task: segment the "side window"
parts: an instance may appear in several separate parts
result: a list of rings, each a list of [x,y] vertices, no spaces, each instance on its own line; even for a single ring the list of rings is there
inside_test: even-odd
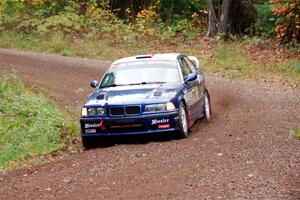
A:
[[[194,63],[189,59],[186,57],[184,57],[184,59],[188,65],[189,67],[192,71],[193,72],[194,72],[196,67]]]
[[[107,73],[103,79],[101,83],[100,87],[109,85],[114,84],[115,80],[115,76],[114,73]]]
[[[184,78],[188,76],[188,74],[192,73],[192,71],[188,64],[187,63],[184,59],[185,58],[182,58],[179,60],[180,64],[182,73]]]

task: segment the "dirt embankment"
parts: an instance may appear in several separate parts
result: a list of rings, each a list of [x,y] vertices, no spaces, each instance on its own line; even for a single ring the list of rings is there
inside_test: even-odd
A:
[[[245,81],[235,81],[213,76],[207,76],[208,83],[213,103],[214,118],[210,125],[200,121],[195,124],[188,139],[182,140],[174,140],[168,136],[153,137],[140,140],[133,138],[119,139],[116,146],[95,149],[72,155],[65,155],[50,163],[15,171],[2,173],[0,177],[0,199],[287,199],[300,200],[300,141],[289,138],[289,128],[300,124],[300,117],[299,88],[293,89],[281,86]],[[99,79],[109,63],[75,58],[66,58],[53,55],[24,53],[13,50],[0,49],[0,71],[8,71],[14,68],[25,82],[32,87],[41,88],[49,93],[58,102],[75,116],[77,116],[86,95],[93,90],[89,88],[90,80]]]

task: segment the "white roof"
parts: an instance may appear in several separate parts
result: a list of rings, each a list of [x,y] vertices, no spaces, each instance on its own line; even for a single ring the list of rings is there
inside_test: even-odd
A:
[[[117,60],[112,63],[112,65],[117,64],[128,62],[136,61],[141,60],[172,60],[176,61],[177,57],[178,57],[179,53],[165,53],[161,54],[155,54],[143,55],[139,55],[128,57],[122,58]]]

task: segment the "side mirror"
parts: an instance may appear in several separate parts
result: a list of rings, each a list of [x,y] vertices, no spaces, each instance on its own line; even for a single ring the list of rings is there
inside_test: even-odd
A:
[[[194,63],[197,68],[200,68],[200,66],[198,58],[195,56],[188,56],[189,59]]]
[[[96,88],[98,86],[98,82],[95,80],[91,82],[90,85],[92,88]]]
[[[192,73],[188,75],[185,79],[185,83],[193,81],[197,79],[197,75],[194,73]]]

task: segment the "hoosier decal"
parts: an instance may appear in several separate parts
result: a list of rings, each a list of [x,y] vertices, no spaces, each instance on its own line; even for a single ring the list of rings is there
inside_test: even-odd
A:
[[[169,122],[169,119],[152,119],[152,121],[151,125],[153,125],[167,123]]]
[[[85,129],[92,128],[97,128],[101,125],[96,123],[91,124],[89,123],[85,123]]]

